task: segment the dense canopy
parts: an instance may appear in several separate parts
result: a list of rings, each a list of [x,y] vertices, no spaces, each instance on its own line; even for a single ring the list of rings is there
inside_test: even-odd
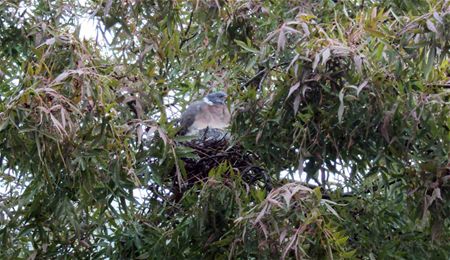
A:
[[[0,3],[0,259],[90,258],[111,259],[276,259],[280,258],[343,259],[450,259],[450,105],[450,54],[450,2],[446,0],[356,0],[352,1],[176,0],[92,0],[80,1],[8,0]],[[228,105],[233,112],[228,141],[199,141],[177,134],[180,113],[192,102],[211,92],[225,90],[230,97]]]

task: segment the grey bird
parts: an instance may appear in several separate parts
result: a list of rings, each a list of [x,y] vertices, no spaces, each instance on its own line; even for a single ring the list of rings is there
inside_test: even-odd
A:
[[[231,116],[225,101],[227,97],[227,93],[220,91],[211,93],[204,97],[202,101],[197,101],[189,105],[185,112],[182,114],[179,134],[184,135],[194,135],[198,134],[199,130],[207,128],[223,129],[229,125]]]

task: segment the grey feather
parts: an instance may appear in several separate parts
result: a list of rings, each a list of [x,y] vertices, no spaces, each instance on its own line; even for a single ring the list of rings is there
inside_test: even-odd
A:
[[[190,126],[194,123],[196,116],[201,109],[205,106],[209,105],[203,101],[197,101],[188,106],[188,107],[181,117],[180,128],[179,134],[184,135],[188,132]]]

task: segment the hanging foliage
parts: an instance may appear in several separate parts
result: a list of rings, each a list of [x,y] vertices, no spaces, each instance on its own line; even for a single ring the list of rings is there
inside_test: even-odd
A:
[[[450,2],[445,0],[360,1],[265,1],[261,0],[121,1],[53,1],[0,1],[0,258],[99,258],[122,259],[276,258],[448,259],[450,250],[450,145],[449,96]],[[225,138],[209,139],[179,136],[177,123],[181,113],[190,103],[217,89],[228,92],[233,118]]]

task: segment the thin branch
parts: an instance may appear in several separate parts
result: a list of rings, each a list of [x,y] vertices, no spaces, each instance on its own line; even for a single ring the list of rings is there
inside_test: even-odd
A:
[[[186,37],[188,34],[191,28],[192,23],[193,19],[193,15],[194,11],[191,11],[188,25],[184,33],[184,37]],[[197,35],[197,33],[196,32],[193,36],[186,38],[184,38],[181,41],[179,47],[179,49],[181,49],[185,43]]]
[[[254,76],[245,82],[243,85],[245,87],[249,86],[252,82],[258,79],[262,76],[258,84],[259,88],[262,84],[262,83],[267,76],[268,72],[269,72],[279,67],[281,67],[289,64],[288,62],[285,62],[278,64],[271,67],[269,70],[266,68],[262,70],[261,70]]]

